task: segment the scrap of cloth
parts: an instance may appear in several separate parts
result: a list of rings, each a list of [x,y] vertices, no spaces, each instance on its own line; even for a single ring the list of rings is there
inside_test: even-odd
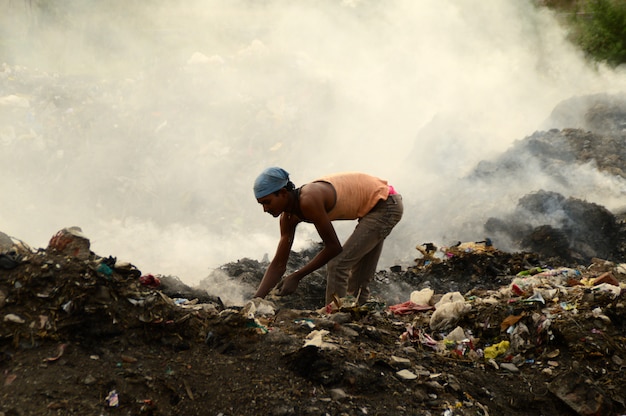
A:
[[[425,311],[434,309],[434,307],[430,305],[419,305],[411,301],[408,301],[403,303],[389,306],[390,311],[397,315],[401,315],[412,314],[410,313]]]
[[[265,169],[256,179],[254,185],[254,194],[257,199],[261,198],[279,190],[288,184],[289,180],[289,174],[284,169],[277,167],[271,167]]]

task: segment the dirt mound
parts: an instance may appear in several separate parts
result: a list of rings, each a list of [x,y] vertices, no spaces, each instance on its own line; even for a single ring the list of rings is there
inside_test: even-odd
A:
[[[626,94],[595,94],[593,95],[572,97],[558,104],[552,112],[550,119],[550,124],[561,128],[564,127],[611,134],[618,132],[623,132],[626,127]],[[588,143],[599,148],[605,147],[596,144]],[[606,152],[601,153],[609,154],[612,152],[608,148]]]
[[[612,213],[602,206],[575,198],[566,198],[556,192],[547,192],[542,190],[521,198],[515,211],[503,218],[490,218],[485,225],[486,232],[491,235],[503,235],[524,249],[541,254],[546,257],[559,258],[564,262],[585,264],[595,257],[612,259],[621,263],[626,257],[624,231],[624,227]]]
[[[475,181],[487,186],[494,184],[513,186],[517,182],[540,175],[547,186],[551,185],[560,189],[580,189],[582,185],[578,183],[580,170],[596,170],[618,181],[626,177],[626,96],[599,94],[590,96],[577,97],[564,101],[555,108],[546,125],[563,127],[536,132],[516,142],[513,146],[497,158],[480,162],[466,180]],[[557,258],[569,263],[588,264],[594,257],[607,258],[621,263],[626,257],[626,243],[624,239],[623,209],[619,208],[612,212],[594,202],[572,197],[567,197],[556,191],[546,188],[533,191],[520,198],[516,207],[508,214],[490,217],[485,224],[484,233],[510,249],[527,250],[538,253],[545,257]]]
[[[276,415],[363,414],[396,415],[556,414],[607,415],[626,412],[626,381],[623,374],[626,265],[598,260],[584,268],[549,267],[534,253],[504,253],[485,242],[460,244],[431,251],[429,259],[417,258],[414,268],[379,272],[373,285],[374,301],[359,307],[348,298],[326,308],[311,308],[323,298],[322,283],[315,276],[299,289],[313,302],[300,309],[290,307],[300,297],[258,299],[241,307],[226,308],[216,295],[186,286],[174,277],[143,275],[134,266],[89,252],[87,237],[69,233],[79,242],[62,246],[57,242],[45,249],[32,250],[22,243],[2,247],[8,258],[0,269],[0,369],[0,411],[2,415],[91,414],[168,415],[173,414]],[[244,260],[223,266],[236,279],[259,283],[265,264]],[[307,260],[318,248],[294,254],[292,268]],[[384,300],[394,289],[400,305]]]
[[[615,95],[599,94],[590,96],[577,97],[563,102],[556,107],[546,124],[553,127],[546,131],[538,131],[529,136],[515,142],[512,147],[495,159],[480,162],[469,178],[492,180],[502,177],[522,178],[530,170],[533,174],[541,172],[575,188],[576,183],[568,175],[570,166],[590,164],[599,170],[622,178],[626,176],[626,95]]]

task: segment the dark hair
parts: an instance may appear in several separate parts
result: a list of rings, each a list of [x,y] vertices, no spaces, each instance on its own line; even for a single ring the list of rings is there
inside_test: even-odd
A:
[[[286,190],[291,192],[291,191],[295,190],[295,184],[289,180],[288,180],[287,184],[282,188],[281,189],[285,188]],[[278,195],[280,189],[276,191],[275,190],[274,195]]]

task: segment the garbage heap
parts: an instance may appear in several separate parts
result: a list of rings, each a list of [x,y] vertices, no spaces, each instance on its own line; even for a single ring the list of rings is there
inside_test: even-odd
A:
[[[123,334],[131,336],[135,334],[152,337],[157,341],[167,338],[176,343],[178,348],[185,348],[185,344],[206,335],[206,323],[203,319],[207,314],[216,313],[220,303],[205,302],[200,309],[187,309],[179,306],[161,290],[154,290],[161,285],[157,277],[149,275],[145,276],[132,264],[118,261],[114,257],[103,258],[90,251],[90,243],[78,227],[70,227],[60,231],[52,237],[46,249],[33,250],[26,244],[1,233],[0,268],[0,307],[3,323],[0,329],[0,340],[24,348],[32,348],[47,340],[60,340],[73,339],[91,343],[100,338]]]
[[[310,331],[289,360],[292,370],[313,381],[345,391],[354,390],[364,395],[381,382],[376,376],[344,362],[349,350],[345,343],[361,336],[381,343],[370,353],[372,358],[366,368],[381,366],[393,372],[398,379],[414,382],[423,387],[424,401],[428,401],[429,390],[440,392],[450,385],[469,397],[490,396],[489,400],[496,400],[495,382],[515,387],[516,382],[527,383],[514,397],[502,398],[529,412],[546,412],[554,414],[607,415],[626,410],[626,378],[623,373],[626,355],[625,313],[626,265],[594,257],[588,265],[567,266],[567,259],[529,252],[507,253],[496,249],[489,239],[477,242],[460,243],[447,247],[438,247],[431,243],[418,245],[415,265],[404,270],[398,267],[378,272],[372,286],[372,301],[361,307],[350,297],[340,299],[320,309],[309,303],[300,317],[290,317]],[[281,318],[265,314],[254,315],[260,325],[270,334],[288,330],[277,323],[283,318],[285,305],[293,304],[291,298],[269,297],[281,314]],[[468,398],[449,407],[459,414],[464,406],[476,409],[482,406],[481,401]],[[542,407],[536,403],[549,400],[559,401],[565,408]],[[530,384],[531,391],[541,389],[543,397],[539,400],[536,393],[524,394]],[[392,345],[389,337],[399,328],[403,329]],[[467,378],[465,386],[456,386],[460,374]],[[490,371],[504,379],[499,381],[489,377]],[[313,276],[313,287],[319,286],[321,280]],[[476,383],[474,391],[466,385]],[[512,409],[499,408],[506,413]],[[308,256],[299,259],[304,263]]]
[[[0,255],[0,356],[5,376],[0,410],[14,414],[21,408],[72,409],[74,413],[124,411],[130,414],[197,414],[208,409],[226,414],[443,414],[447,415],[544,414],[612,415],[626,412],[626,378],[623,372],[626,355],[625,314],[626,264],[596,258],[587,266],[552,265],[529,253],[502,253],[487,240],[438,248],[433,245],[418,245],[419,257],[412,268],[379,273],[373,299],[363,306],[348,296],[314,308],[293,309],[283,306],[290,298],[253,299],[238,307],[224,307],[218,296],[189,288],[163,276],[143,274],[131,264],[98,256],[89,250],[89,241],[78,228],[67,228],[54,235],[46,249],[35,250],[2,234]],[[56,386],[42,406],[20,395],[21,389],[32,388],[37,395],[37,386],[28,383],[29,366],[17,363],[25,352],[58,345],[56,352],[45,356],[39,366],[62,362],[68,343],[74,344],[73,359],[93,364],[94,380],[83,380],[71,400],[64,399],[66,386]],[[78,353],[93,354],[100,344],[121,345],[144,353],[140,360],[124,353],[117,365],[98,366]],[[240,278],[255,279],[254,262],[239,262]],[[395,303],[380,296],[393,288]],[[162,348],[177,352],[167,362]],[[73,368],[67,363],[61,370],[70,372]],[[82,403],[85,397],[100,404]],[[175,365],[181,375],[169,370]],[[461,283],[472,286],[466,292]]]

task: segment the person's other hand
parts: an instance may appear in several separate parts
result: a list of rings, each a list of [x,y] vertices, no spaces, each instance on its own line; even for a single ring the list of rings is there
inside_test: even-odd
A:
[[[294,276],[295,275],[291,274],[283,278],[283,279],[277,286],[279,296],[284,296],[289,295],[295,292],[298,286],[299,282]]]

